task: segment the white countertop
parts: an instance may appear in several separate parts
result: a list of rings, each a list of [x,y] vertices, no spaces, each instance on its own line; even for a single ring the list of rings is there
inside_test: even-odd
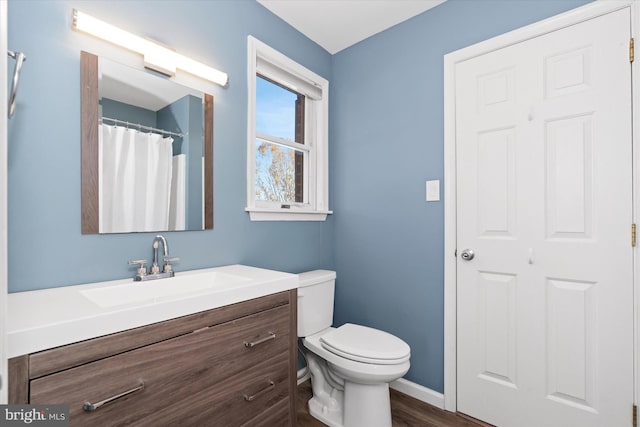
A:
[[[175,273],[176,277],[145,282],[134,282],[128,279],[8,294],[8,358],[44,350],[170,319],[296,288],[298,284],[298,275],[240,265],[233,265],[206,269]],[[155,282],[166,288],[175,284],[178,290],[182,284],[204,277],[203,273],[221,273],[234,279],[228,284],[216,285],[206,289],[198,289],[170,295],[142,297],[138,296],[132,301],[96,303],[85,295],[106,292],[117,296],[121,289],[133,289],[129,286],[152,286]],[[124,292],[122,300],[127,300]]]

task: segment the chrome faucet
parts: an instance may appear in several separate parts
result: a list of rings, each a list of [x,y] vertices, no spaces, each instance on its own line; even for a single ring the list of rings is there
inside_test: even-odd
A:
[[[171,262],[180,261],[177,257],[173,258],[169,257],[169,250],[167,242],[164,236],[158,235],[154,238],[153,247],[154,256],[152,265],[147,273],[145,266],[147,260],[133,260],[129,261],[129,265],[139,265],[134,281],[144,281],[172,277],[175,275]],[[163,246],[163,262],[162,271],[160,271],[160,267],[158,263],[158,252],[160,241]]]

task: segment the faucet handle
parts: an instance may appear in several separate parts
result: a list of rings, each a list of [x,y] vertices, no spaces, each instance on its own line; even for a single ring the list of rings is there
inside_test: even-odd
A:
[[[139,265],[139,267],[137,270],[137,275],[140,276],[145,276],[147,273],[145,266],[147,262],[147,260],[131,260],[127,263],[130,265]]]
[[[172,267],[171,262],[177,262],[181,259],[178,257],[163,257],[164,264],[163,268],[163,272],[167,273],[172,271]]]

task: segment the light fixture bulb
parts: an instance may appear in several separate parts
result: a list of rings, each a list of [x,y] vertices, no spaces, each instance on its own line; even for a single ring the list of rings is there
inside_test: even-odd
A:
[[[144,66],[169,76],[175,76],[176,68],[225,87],[228,82],[228,74],[179,54],[167,47],[145,38],[135,35],[78,10],[74,9],[72,28],[133,51],[144,56]]]

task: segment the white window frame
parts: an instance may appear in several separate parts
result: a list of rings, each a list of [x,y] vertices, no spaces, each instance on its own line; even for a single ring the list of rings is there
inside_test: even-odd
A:
[[[248,36],[248,59],[247,74],[248,96],[247,145],[247,206],[245,210],[249,212],[251,221],[324,221],[331,212],[328,208],[328,81],[252,36]],[[306,153],[305,163],[304,202],[284,204],[274,202],[255,201],[255,162],[256,138],[298,149]],[[276,141],[264,135],[256,134],[256,77],[257,73],[305,95],[305,145],[285,140]],[[299,89],[300,85],[314,88],[314,96],[308,96],[304,89]],[[267,65],[262,68],[258,63]]]

